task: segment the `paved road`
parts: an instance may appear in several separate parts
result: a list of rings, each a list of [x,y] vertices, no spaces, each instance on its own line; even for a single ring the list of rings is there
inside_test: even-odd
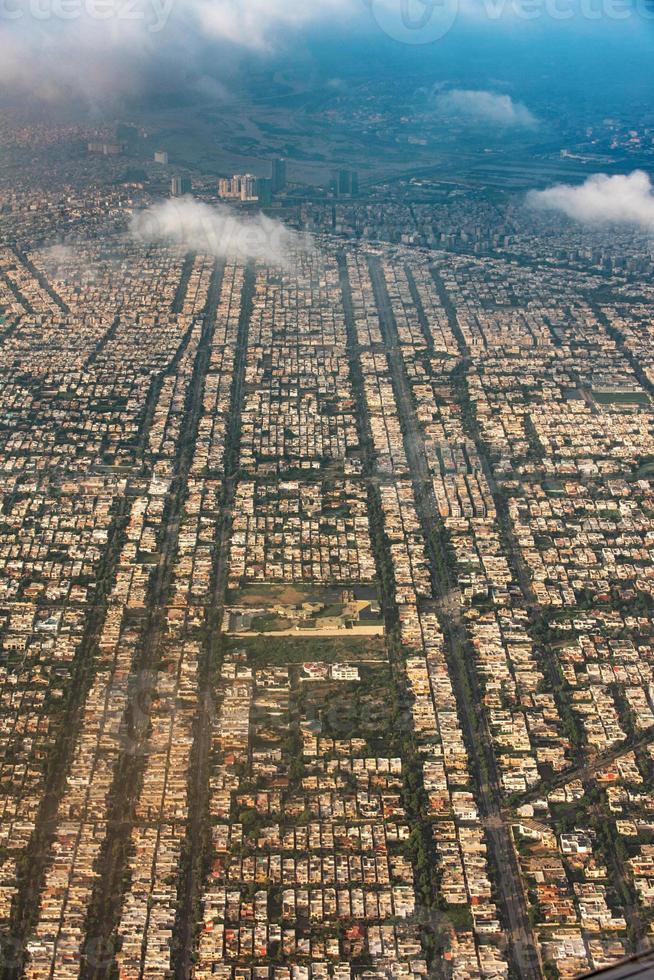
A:
[[[496,883],[504,908],[510,930],[513,953],[521,980],[540,980],[542,973],[536,945],[528,916],[523,884],[510,830],[504,821],[500,804],[501,794],[499,777],[490,734],[478,707],[479,700],[477,678],[469,658],[465,657],[466,637],[458,616],[446,615],[442,619],[449,650],[449,661],[461,719],[468,744],[473,749],[471,759],[481,750],[484,756],[486,777],[481,771],[478,784],[489,846],[497,870]],[[445,599],[444,608],[449,608],[455,584],[446,572],[447,557],[437,552],[439,547],[434,530],[442,524],[431,486],[431,479],[424,439],[416,417],[411,390],[400,349],[397,329],[381,268],[374,258],[369,265],[399,413],[404,435],[405,449],[414,485],[417,512],[422,525],[430,560],[435,594]],[[469,694],[473,692],[474,704]]]
[[[167,505],[159,546],[159,562],[148,592],[148,608],[137,672],[145,678],[156,671],[160,654],[160,644],[166,628],[166,604],[169,596],[195,443],[202,406],[202,400],[215,318],[205,315],[189,388],[175,462],[171,497]],[[110,952],[112,936],[120,912],[124,883],[125,862],[134,818],[134,809],[139,789],[143,756],[138,752],[130,752],[121,757],[114,778],[114,803],[108,815],[107,845],[103,854],[100,878],[92,899],[90,920],[99,924],[96,936],[87,936],[95,948]],[[140,700],[130,733],[132,742],[140,745],[148,736],[149,704],[152,693],[146,686],[132,693],[126,716],[130,717],[129,713],[135,697]],[[111,974],[111,956],[107,955],[98,966],[84,961],[80,974],[82,980],[99,980]],[[174,307],[182,302],[192,266],[192,256],[186,258]],[[220,287],[223,265],[217,264],[213,273],[210,295]],[[175,371],[191,333],[190,328],[169,369]],[[145,426],[151,417],[146,414]]]
[[[204,825],[208,815],[209,772],[212,726],[215,708],[212,678],[216,650],[212,641],[219,633],[222,622],[229,564],[229,548],[239,455],[242,406],[249,324],[254,284],[254,270],[250,268],[246,271],[241,298],[241,308],[230,403],[230,423],[226,438],[224,462],[226,475],[223,489],[222,516],[215,563],[212,605],[209,611],[209,637],[200,669],[200,709],[195,732],[189,792],[189,826],[187,836],[187,870],[180,900],[180,909],[177,919],[179,940],[179,951],[175,968],[175,980],[187,980],[191,976],[195,937],[197,903],[202,893]],[[207,304],[214,314],[217,303],[217,294]]]

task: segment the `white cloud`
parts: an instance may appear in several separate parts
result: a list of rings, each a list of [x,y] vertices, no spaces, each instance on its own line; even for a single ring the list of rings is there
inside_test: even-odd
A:
[[[542,191],[531,191],[527,197],[527,203],[534,208],[561,212],[582,223],[591,224],[623,223],[654,231],[654,190],[650,178],[645,172],[637,170],[627,175],[610,176],[603,174],[595,174],[578,186],[561,184]]]
[[[144,243],[169,243],[179,245],[189,250],[221,258],[225,257],[247,261],[251,259],[273,265],[287,265],[293,251],[310,249],[311,239],[292,230],[261,213],[254,215],[244,215],[225,205],[212,206],[188,197],[163,201],[133,216],[129,228],[132,239]]]
[[[70,246],[62,243],[58,243],[41,249],[39,255],[40,261],[49,276],[55,279],[61,278],[61,272],[67,267],[73,264],[76,259],[76,255],[75,250]]]
[[[194,17],[206,36],[221,39],[243,47],[258,49],[266,49],[270,47],[279,31],[299,30],[314,22],[333,19],[350,12],[353,6],[352,0],[315,0],[308,2],[293,0],[191,0],[190,6]]]
[[[434,104],[439,112],[474,122],[508,127],[533,128],[539,123],[524,103],[514,101],[509,95],[480,90],[454,89],[446,92],[438,91],[434,93]]]
[[[10,20],[0,2],[0,87],[7,92],[17,92],[22,96],[33,97],[48,102],[62,102],[71,97],[81,97],[91,106],[106,98],[118,98],[140,90],[147,70],[156,54],[157,35],[149,26],[158,23],[156,9],[161,13],[162,8],[147,7],[148,0],[136,0],[132,19],[118,15],[124,0],[108,0],[113,12],[110,18],[102,19],[91,16],[81,5],[76,16],[67,21],[53,13],[48,14],[46,5],[43,19],[37,19],[31,9],[32,0],[22,0],[16,8],[17,16]]]
[[[226,65],[221,53],[231,47],[266,52],[282,44],[290,44],[295,32],[322,22],[345,23],[348,15],[360,13],[360,0],[314,0],[313,4],[295,0],[0,0],[0,89],[49,101],[64,101],[73,95],[92,105],[106,99],[117,99],[140,92],[150,80],[156,90],[160,79],[175,84],[175,79],[206,75],[207,66]]]
[[[161,93],[162,79],[174,90],[193,86],[193,75],[219,74],[222,80],[232,49],[266,52],[279,49],[296,50],[300,32],[325,28],[349,39],[360,30],[410,45],[426,46],[446,36],[459,21],[496,31],[506,22],[511,30],[517,21],[526,30],[531,23],[559,23],[545,0],[437,0],[0,0],[0,89],[4,95],[13,91],[45,99],[67,101],[72,95],[92,103],[141,93],[149,88]],[[533,125],[533,118],[525,107],[512,103],[508,96],[482,93],[450,93],[466,102],[458,108],[479,113],[488,120],[510,125]],[[577,16],[564,2],[561,16],[568,30],[568,15]],[[604,6],[614,7],[620,0],[604,0]]]

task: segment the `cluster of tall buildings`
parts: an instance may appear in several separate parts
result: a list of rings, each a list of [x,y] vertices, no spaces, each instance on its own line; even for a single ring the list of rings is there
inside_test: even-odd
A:
[[[257,202],[263,205],[271,203],[273,195],[286,187],[286,163],[284,159],[278,158],[271,161],[271,177],[256,177],[251,174],[236,174],[229,178],[220,179],[218,186],[219,196],[223,199]]]
[[[287,187],[286,159],[276,158],[270,162],[270,177],[260,177],[250,173],[236,174],[218,181],[218,197],[223,200],[257,203],[263,207],[272,204],[273,196]],[[336,198],[353,198],[359,194],[359,176],[357,170],[341,169],[333,174],[330,185],[330,191]],[[175,176],[171,178],[171,197],[177,197],[192,193],[191,179],[187,177]],[[156,151],[155,156],[156,162],[165,163],[168,159],[168,155],[162,151]]]
[[[250,173],[237,174],[218,180],[218,197],[223,200],[257,203],[262,206],[270,205],[275,194],[284,190],[287,185],[286,160],[282,158],[275,158],[270,163],[270,177],[260,177]],[[356,170],[342,169],[333,173],[330,185],[330,191],[336,198],[355,198],[359,192],[359,176]],[[171,182],[171,196],[176,197],[191,193],[192,189],[190,178],[175,176]],[[165,155],[159,150],[155,155],[156,159]]]
[[[359,177],[357,171],[345,169],[340,169],[334,176],[332,182],[332,189],[336,197],[353,197],[358,195],[359,191]]]
[[[219,196],[224,199],[247,201],[257,201],[271,198],[272,192],[270,178],[258,178],[251,174],[236,174],[229,178],[224,178],[219,181],[218,188]]]

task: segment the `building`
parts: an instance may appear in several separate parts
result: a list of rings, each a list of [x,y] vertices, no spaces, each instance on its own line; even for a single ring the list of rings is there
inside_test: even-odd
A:
[[[236,174],[230,179],[220,179],[218,186],[218,194],[222,199],[226,199],[246,201],[257,201],[259,198],[257,189],[260,181],[251,174]]]
[[[192,193],[192,186],[191,179],[188,177],[174,176],[171,181],[171,196],[178,197]]]
[[[345,196],[352,197],[358,195],[359,185],[358,172],[346,169],[342,169],[335,175],[334,182],[334,187],[336,195],[340,197]]]
[[[241,176],[241,201],[252,201],[257,200],[256,187],[256,178],[251,174],[246,174]]]
[[[286,187],[287,180],[286,171],[286,160],[282,158],[277,158],[272,161],[271,175],[272,189],[272,193],[276,193],[282,190]]]
[[[255,188],[255,194],[261,206],[269,206],[272,202],[272,179],[263,177],[265,178],[257,178]]]
[[[163,165],[167,165],[169,161],[168,154],[166,151],[161,150],[157,150],[154,154],[154,162]]]
[[[119,155],[124,152],[125,146],[123,143],[111,141],[110,142],[102,141],[90,141],[87,145],[88,152],[93,154],[110,155]]]

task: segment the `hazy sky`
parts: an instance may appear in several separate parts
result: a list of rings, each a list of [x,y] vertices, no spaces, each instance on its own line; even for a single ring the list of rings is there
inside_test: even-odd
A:
[[[627,94],[651,92],[654,48],[654,7],[643,0],[17,0],[15,0],[0,0],[0,86],[3,93],[29,95],[55,102],[74,95],[91,104],[130,98],[145,91],[195,84],[204,95],[230,93],[250,64],[312,64],[328,75],[354,71],[363,64],[375,72],[432,71],[435,79],[451,77],[457,88],[467,90],[481,87],[466,82],[485,77],[521,83],[517,97],[528,105],[533,91],[541,98],[577,91],[580,100],[624,99]],[[211,78],[221,83],[212,90]]]

